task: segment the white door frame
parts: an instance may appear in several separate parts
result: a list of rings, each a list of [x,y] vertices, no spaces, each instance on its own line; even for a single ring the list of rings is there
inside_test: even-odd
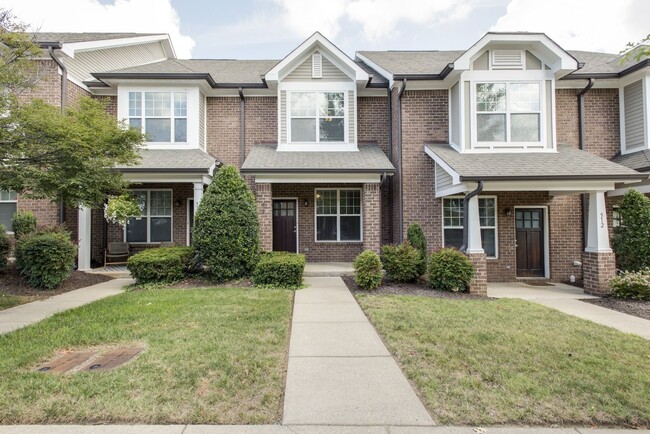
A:
[[[549,209],[548,205],[515,205],[513,210],[522,209],[542,209],[543,213],[544,235],[543,233],[544,243],[544,278],[550,279],[550,238],[549,215]],[[516,215],[515,213],[512,230],[514,231],[514,239],[516,244]],[[517,255],[515,246],[515,276],[517,272],[517,266],[516,261]],[[517,279],[536,279],[533,277],[522,277],[516,276]]]

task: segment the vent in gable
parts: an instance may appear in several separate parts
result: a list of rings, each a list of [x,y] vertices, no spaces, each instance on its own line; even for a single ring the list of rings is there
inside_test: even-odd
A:
[[[322,78],[322,56],[320,53],[316,52],[312,55],[312,78]]]
[[[524,69],[524,52],[521,50],[491,50],[491,65],[492,69]]]

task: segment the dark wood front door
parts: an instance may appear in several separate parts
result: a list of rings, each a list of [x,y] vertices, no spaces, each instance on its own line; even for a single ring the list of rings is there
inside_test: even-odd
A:
[[[516,238],[517,277],[542,277],[546,274],[544,268],[545,263],[544,256],[544,210],[540,208],[528,208],[524,209],[516,209],[515,214]]]
[[[297,204],[296,200],[273,200],[273,251],[285,251],[295,253],[297,250]]]

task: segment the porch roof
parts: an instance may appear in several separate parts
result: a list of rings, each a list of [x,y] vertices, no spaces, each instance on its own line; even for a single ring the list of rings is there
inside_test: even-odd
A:
[[[649,176],[568,145],[557,145],[557,152],[487,153],[460,153],[447,144],[425,144],[425,152],[435,160],[439,159],[458,176],[459,182],[470,181],[511,181],[544,180],[638,180],[645,179]]]
[[[217,164],[216,159],[203,151],[199,149],[141,149],[140,154],[141,158],[138,164],[130,166],[122,165],[115,166],[118,171],[127,173],[132,172],[154,172],[185,173],[210,174],[212,168]]]
[[[253,146],[241,169],[241,173],[256,174],[287,173],[374,173],[380,174],[387,173],[391,174],[395,172],[394,167],[377,144],[362,144],[358,146],[358,151],[325,152],[317,151],[289,151],[277,152],[277,144],[261,144]]]
[[[638,171],[645,172],[650,171],[650,150],[645,150],[618,156],[612,160],[616,163]]]

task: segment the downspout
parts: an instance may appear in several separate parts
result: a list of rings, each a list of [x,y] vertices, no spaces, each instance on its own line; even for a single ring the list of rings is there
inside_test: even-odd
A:
[[[404,78],[398,94],[399,113],[398,122],[398,126],[399,144],[398,148],[399,162],[399,179],[400,185],[398,199],[399,222],[398,235],[398,241],[400,244],[403,240],[403,175],[402,149],[403,147],[402,138],[402,96],[405,90],[407,83],[407,79]]]
[[[579,92],[578,97],[579,130],[579,150],[585,150],[585,137],[586,133],[585,128],[585,112],[584,95],[595,85],[595,79],[590,78],[588,84]],[[581,196],[581,208],[583,224],[583,235],[582,233],[583,251],[586,246],[588,226],[588,217],[587,213],[588,205],[588,195],[584,193]]]
[[[463,199],[463,243],[460,249],[461,252],[465,252],[467,248],[468,240],[469,218],[469,202],[471,198],[478,195],[482,192],[484,184],[483,181],[479,181],[476,189],[467,194]]]
[[[393,122],[392,109],[392,90],[388,86],[387,91],[388,103],[387,101],[388,113],[388,154],[389,160],[392,164],[394,162],[393,155],[393,136],[392,138],[393,129],[392,120]],[[393,189],[393,181],[392,177],[388,181],[388,186],[387,184],[389,200],[388,224],[389,230],[389,243],[393,244],[394,240],[393,215],[394,204]]]
[[[48,46],[48,52],[51,58],[58,66],[61,70],[62,77],[61,78],[61,94],[60,98],[61,112],[65,114],[65,110],[67,103],[67,69],[59,59],[55,56],[53,46]],[[61,200],[59,212],[59,223],[63,224],[66,219],[65,206],[62,198]]]
[[[242,87],[238,87],[238,91],[240,99],[240,168],[243,164],[245,159],[245,100]]]

